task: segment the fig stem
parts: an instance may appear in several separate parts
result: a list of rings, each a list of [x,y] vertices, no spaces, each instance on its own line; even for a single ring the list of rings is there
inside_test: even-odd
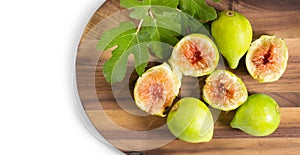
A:
[[[234,12],[232,11],[228,11],[226,14],[226,15],[231,17],[234,16]]]

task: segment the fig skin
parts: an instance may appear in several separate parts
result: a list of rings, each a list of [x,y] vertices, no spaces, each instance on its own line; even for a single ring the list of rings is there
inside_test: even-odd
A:
[[[241,79],[231,72],[223,69],[217,69],[206,78],[206,82],[203,88],[203,97],[204,101],[214,108],[217,109],[224,111],[229,111],[233,110],[237,108],[241,105],[247,100],[248,96],[247,88]]]
[[[171,56],[168,61],[170,64],[174,72],[180,74],[187,76],[198,77],[209,74],[213,71],[214,71],[218,64],[219,60],[219,53],[217,47],[213,41],[207,36],[203,34],[191,34],[186,36],[179,41],[174,48]],[[193,45],[188,45],[191,44]]]
[[[172,106],[173,101],[178,94],[181,86],[181,79],[172,71],[170,67],[167,63],[163,63],[163,64],[153,67],[149,69],[140,77],[138,79],[135,85],[134,92],[134,97],[136,105],[142,110],[152,115],[163,117],[166,116],[165,112]]]
[[[287,46],[284,40],[276,37],[275,35],[263,35],[258,39],[256,40],[252,43],[246,56],[246,66],[249,73],[254,79],[261,83],[269,82],[273,82],[279,80],[284,73],[287,67],[288,59],[289,55]]]
[[[213,134],[214,126],[213,118],[211,113],[207,106],[201,101],[198,99],[190,97],[187,97],[180,100],[173,106],[168,115],[167,120],[167,125],[171,133],[178,138],[183,141],[192,143],[209,142],[212,138]]]
[[[253,34],[251,25],[247,18],[241,14],[237,12],[231,11],[227,10],[229,11],[224,11],[219,13],[217,18],[216,20],[212,22],[211,31],[212,35],[216,42],[220,52],[224,56],[227,61],[230,68],[232,69],[236,69],[238,65],[240,60],[247,51],[249,49],[252,39]]]
[[[231,128],[236,128],[241,130],[244,132],[253,136],[266,136],[272,134],[278,127],[280,123],[281,116],[279,107],[277,103],[274,99],[267,95],[263,94],[255,94],[250,96],[249,96],[248,100],[238,109],[233,119],[230,124]]]

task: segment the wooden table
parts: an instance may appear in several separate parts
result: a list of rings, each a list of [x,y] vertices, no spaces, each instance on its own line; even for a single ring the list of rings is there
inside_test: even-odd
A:
[[[102,74],[102,65],[105,60],[109,58],[110,53],[104,53],[100,54],[95,47],[104,30],[110,27],[101,27],[98,23],[107,17],[121,10],[118,0],[107,0],[95,13],[88,24],[82,36],[78,49],[78,53],[76,61],[76,77],[79,95],[84,109],[91,122],[95,127],[110,143],[124,152],[137,150],[147,155],[158,154],[170,154],[174,155],[185,154],[207,154],[211,155],[216,154],[300,154],[300,50],[300,0],[263,0],[259,1],[251,0],[223,0],[219,4],[210,0],[206,2],[220,11],[229,9],[237,11],[245,15],[250,21],[253,27],[254,35],[253,39],[257,39],[261,34],[275,34],[286,41],[289,51],[289,59],[287,69],[280,80],[272,83],[261,84],[251,78],[246,70],[243,57],[239,66],[236,70],[231,70],[243,80],[250,94],[257,93],[264,93],[273,97],[279,103],[282,117],[280,126],[272,135],[265,137],[254,137],[229,127],[229,123],[234,115],[234,111],[228,112],[221,112],[215,123],[215,127],[213,139],[208,143],[193,144],[184,142],[177,139],[168,141],[173,138],[164,126],[166,119],[153,116],[140,116],[131,114],[130,112],[138,112],[132,99],[132,91],[137,75],[131,72],[127,75],[130,80],[118,86],[112,86],[106,82]],[[154,137],[147,135],[147,130],[153,130]],[[206,77],[196,79],[201,85]],[[125,16],[118,16],[118,20],[125,20],[128,18]],[[123,106],[129,106],[130,111],[123,110]],[[116,20],[112,20],[110,24],[117,25]],[[186,79],[187,83],[196,82],[190,79]],[[157,148],[155,148],[158,143],[165,144]],[[115,93],[119,93],[119,98],[115,99]],[[153,148],[150,150],[142,150],[146,147]],[[123,103],[118,105],[116,100]]]

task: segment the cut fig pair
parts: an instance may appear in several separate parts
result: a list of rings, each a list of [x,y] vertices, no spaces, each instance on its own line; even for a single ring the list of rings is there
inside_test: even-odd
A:
[[[179,43],[174,47],[172,54],[169,60],[170,66],[165,62],[161,65],[152,67],[148,70],[137,80],[134,91],[134,96],[136,104],[140,109],[153,115],[164,117],[166,116],[165,112],[171,107],[173,101],[178,94],[181,86],[181,81],[182,75],[189,76],[197,77],[209,74],[215,70],[219,61],[219,55],[218,50],[216,46],[212,40],[208,37],[202,34],[191,34],[181,39]]]
[[[211,106],[215,108],[220,110],[227,111],[235,109],[247,100],[248,93],[246,88],[242,80],[229,71],[219,69],[215,70],[218,64],[219,60],[219,53],[217,48],[213,41],[205,35],[197,34],[192,34],[182,39],[175,47],[169,61],[174,71],[175,70],[179,70],[183,75],[197,77],[210,74],[210,76],[206,79],[206,83],[203,89],[203,99]]]

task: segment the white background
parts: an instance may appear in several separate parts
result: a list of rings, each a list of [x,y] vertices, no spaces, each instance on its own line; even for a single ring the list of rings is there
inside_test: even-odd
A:
[[[106,146],[95,138],[86,128],[81,121],[75,106],[73,98],[72,77],[73,62],[79,40],[84,29],[89,19],[104,0],[4,0],[0,2],[0,110],[0,155],[20,155],[24,154],[37,155],[80,155],[119,154],[113,149]]]

